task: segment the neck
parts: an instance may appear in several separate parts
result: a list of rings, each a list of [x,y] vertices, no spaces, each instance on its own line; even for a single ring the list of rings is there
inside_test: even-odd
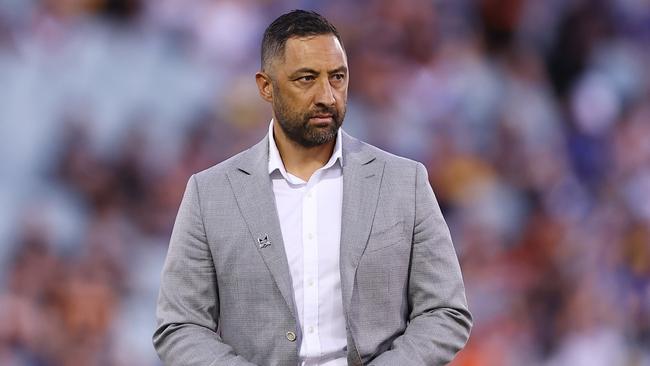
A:
[[[333,152],[336,140],[324,144],[312,147],[305,147],[288,138],[284,133],[276,120],[274,120],[273,131],[273,136],[286,171],[303,180],[308,181],[312,174],[328,162]]]

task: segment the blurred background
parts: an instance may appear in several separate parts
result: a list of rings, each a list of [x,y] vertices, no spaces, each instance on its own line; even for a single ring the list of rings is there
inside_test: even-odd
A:
[[[160,365],[151,343],[159,278],[173,221],[188,177],[257,142],[267,130],[271,110],[257,95],[253,74],[259,68],[259,45],[263,29],[279,14],[295,8],[317,9],[339,27],[348,53],[352,76],[345,128],[351,134],[390,151],[424,162],[452,233],[464,273],[469,303],[476,320],[472,338],[453,366],[529,365],[552,366],[650,366],[650,70],[650,0],[394,0],[351,1],[141,0],[0,0],[0,366]]]

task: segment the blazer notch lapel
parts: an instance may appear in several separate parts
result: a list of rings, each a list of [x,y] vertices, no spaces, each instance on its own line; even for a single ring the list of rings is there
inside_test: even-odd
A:
[[[341,280],[344,308],[347,314],[349,310],[349,303],[351,299],[356,270],[367,243],[377,207],[385,162],[372,160],[362,165],[356,165],[351,164],[344,166],[343,183],[343,193],[342,222],[340,258],[341,272]]]
[[[270,272],[279,290],[286,302],[293,316],[297,319],[293,298],[293,289],[278,216],[270,178],[266,170],[266,166],[248,170],[248,171],[238,168],[227,173],[229,181],[240,211],[250,231],[250,242],[243,245],[254,245]]]

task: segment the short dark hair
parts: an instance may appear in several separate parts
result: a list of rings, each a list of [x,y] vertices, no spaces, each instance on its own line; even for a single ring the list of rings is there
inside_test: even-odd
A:
[[[271,59],[280,55],[284,55],[285,46],[288,39],[294,37],[300,37],[321,35],[332,34],[338,39],[342,47],[342,42],[339,34],[336,28],[325,18],[316,12],[301,10],[293,10],[275,19],[265,30],[261,46],[261,67],[263,71],[268,65]]]

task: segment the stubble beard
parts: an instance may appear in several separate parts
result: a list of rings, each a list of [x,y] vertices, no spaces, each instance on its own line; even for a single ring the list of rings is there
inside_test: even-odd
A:
[[[303,147],[309,148],[319,146],[335,140],[339,129],[341,127],[345,114],[345,107],[340,115],[335,107],[320,106],[313,110],[303,113],[292,111],[280,96],[280,93],[274,93],[273,108],[275,116],[280,126],[284,133],[290,140]],[[324,127],[318,127],[309,123],[309,119],[318,114],[331,114],[334,123]]]

